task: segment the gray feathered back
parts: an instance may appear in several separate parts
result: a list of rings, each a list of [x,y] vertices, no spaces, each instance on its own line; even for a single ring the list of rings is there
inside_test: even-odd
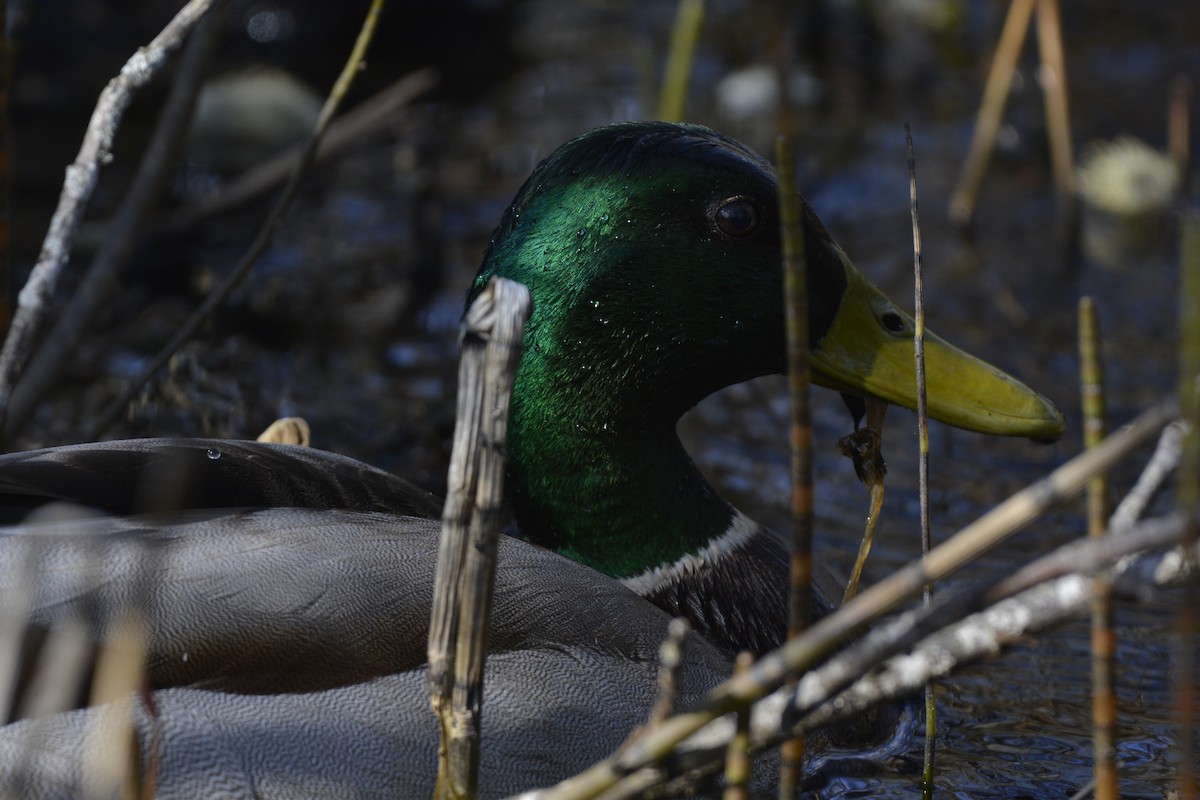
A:
[[[150,677],[156,690],[157,721],[139,707],[136,727],[144,746],[156,725],[164,738],[159,797],[429,797],[435,776],[436,726],[425,691],[425,647],[437,541],[437,523],[387,514],[279,509],[207,515],[201,520],[84,521],[47,536],[24,534],[0,538],[0,583],[11,586],[13,570],[28,569],[30,551],[37,563],[32,619],[45,627],[82,614],[97,635],[130,603],[140,604],[150,616]],[[669,622],[667,615],[609,578],[527,543],[502,539],[484,703],[481,784],[490,797],[556,781],[611,753],[646,716],[656,696],[657,650]],[[0,796],[75,797],[80,787],[84,730],[102,719],[95,708],[0,728]],[[689,707],[729,674],[729,661],[697,636],[689,638],[678,703]]]

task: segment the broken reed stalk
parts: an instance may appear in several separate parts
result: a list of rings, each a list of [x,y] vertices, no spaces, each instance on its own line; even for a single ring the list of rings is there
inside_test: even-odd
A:
[[[849,603],[857,594],[861,578],[873,541],[875,530],[882,510],[886,464],[882,454],[882,442],[883,426],[888,403],[874,396],[868,395],[862,399],[865,412],[865,421],[862,427],[838,441],[839,450],[851,459],[857,476],[867,487],[869,494],[869,508],[862,539],[845,588],[842,604]]]
[[[6,721],[12,718],[13,705],[17,699],[16,692],[21,672],[21,656],[27,611],[33,598],[36,567],[36,556],[34,547],[26,547],[23,567],[14,571],[12,580],[0,582],[0,721]]]
[[[126,387],[124,391],[87,430],[85,439],[94,440],[115,421],[140,390],[228,297],[241,282],[270,242],[310,168],[323,136],[357,74],[361,71],[367,48],[373,37],[385,0],[372,0],[353,48],[320,112],[312,133],[305,145],[302,156],[255,238],[234,268],[193,313],[180,329],[133,380]],[[8,397],[6,392],[0,398]]]
[[[1191,209],[1182,216],[1181,266],[1180,355],[1178,394],[1182,420],[1190,427],[1184,440],[1176,490],[1178,509],[1187,524],[1186,540],[1193,544],[1200,539],[1200,212]],[[1179,800],[1196,800],[1198,790],[1196,725],[1198,696],[1197,685],[1196,643],[1200,634],[1200,570],[1193,556],[1191,577],[1182,593],[1175,617],[1176,641],[1176,680],[1174,705],[1179,756],[1177,771],[1177,788]]]
[[[1036,0],[1012,0],[986,82],[969,149],[960,178],[951,199],[949,214],[952,222],[959,227],[967,227],[972,220],[979,191],[994,145],[1021,48],[1028,30]]]
[[[1059,0],[1037,0],[1037,39],[1040,61],[1039,75],[1043,93],[1052,168],[1060,222],[1068,231],[1072,223],[1074,201],[1073,184],[1073,160],[1067,94],[1067,81],[1059,4]]]
[[[1091,659],[1095,800],[1115,800],[1118,796],[1118,779],[1116,761],[1117,700],[1115,686],[1115,634],[1113,628],[1112,578],[1104,574],[1094,576],[1091,622]],[[1103,367],[1098,315],[1091,297],[1080,298],[1078,313],[1080,368],[1084,448],[1094,447],[1103,440],[1107,431]],[[1087,529],[1090,537],[1102,537],[1107,530],[1110,514],[1107,477],[1101,474],[1089,482],[1087,489]]]
[[[776,140],[776,166],[778,179],[783,261],[789,395],[790,401],[791,552],[788,633],[789,640],[801,634],[806,628],[811,611],[813,496],[812,431],[809,391],[811,380],[809,359],[807,277],[804,236],[799,199],[796,192],[795,161],[790,137],[781,134]],[[784,798],[796,797],[801,783],[805,747],[803,738],[798,736],[785,742],[781,748],[779,797]]]
[[[869,425],[838,442],[843,453],[855,460],[856,468],[861,463],[865,480],[869,493],[869,507],[863,536],[844,591],[842,605],[850,602],[857,594],[865,564],[870,552],[876,527],[881,513],[884,491],[883,475],[875,467],[882,463],[880,429]]]
[[[142,783],[141,760],[138,753],[138,737],[133,722],[137,691],[142,681],[148,640],[148,629],[144,615],[136,609],[126,609],[107,631],[106,641],[99,651],[89,699],[89,706],[102,708],[89,730],[84,754],[87,797],[110,797],[135,798],[140,795]]]
[[[17,707],[18,718],[38,719],[69,710],[86,682],[90,659],[90,634],[83,620],[71,619],[51,629],[37,656],[29,687]]]
[[[1190,104],[1191,82],[1186,76],[1179,75],[1172,82],[1168,109],[1167,132],[1167,149],[1176,169],[1179,182],[1179,196],[1188,196],[1188,180],[1190,157]]]
[[[502,504],[509,404],[526,321],[532,301],[525,286],[505,279],[493,279],[468,309],[463,325],[457,414],[430,624],[427,679],[432,707],[441,727],[436,798],[473,798],[477,793],[480,717],[482,707],[483,677]]]
[[[683,662],[683,647],[690,626],[685,618],[676,617],[668,624],[668,635],[660,646],[659,652],[660,664],[658,676],[658,697],[649,717],[648,726],[653,727],[670,717],[675,711],[679,671]]]
[[[1091,297],[1084,296],[1079,302],[1079,341],[1084,447],[1093,447],[1103,440],[1107,434],[1107,418],[1103,368],[1098,313]],[[1087,518],[1089,535],[1096,536],[1102,535],[1108,526],[1110,513],[1106,475],[1099,475],[1089,483],[1087,497]]]
[[[18,304],[0,354],[0,429],[5,417],[15,383],[30,354],[47,315],[63,268],[67,260],[86,205],[97,183],[100,167],[111,158],[111,147],[122,117],[136,90],[146,85],[163,66],[169,54],[179,47],[186,35],[207,11],[213,0],[190,0],[152,41],[133,55],[100,94],[75,161],[67,169],[63,187],[38,259],[18,297]]]
[[[191,119],[195,99],[206,76],[212,50],[223,25],[228,0],[219,0],[198,25],[185,46],[168,95],[132,181],[111,224],[106,240],[87,270],[53,328],[32,355],[11,396],[0,439],[10,442],[32,415],[76,353],[80,342],[102,309],[108,307],[108,302],[145,229],[148,219],[161,205],[162,192],[176,163],[176,156]]]
[[[909,122],[904,124],[909,175],[910,206],[913,234],[914,274],[914,352],[916,381],[919,454],[919,504],[922,557],[927,556],[932,547],[929,508],[928,468],[929,454],[928,410],[924,352],[925,321],[922,264],[923,252],[919,219],[915,152]],[[930,681],[924,688],[925,734],[922,774],[922,796],[931,799],[934,791],[934,767],[937,730],[937,706],[935,685]],[[927,609],[933,600],[933,583],[927,583],[923,589],[923,604]]]
[[[750,707],[737,710],[735,732],[728,745],[725,764],[725,787],[722,800],[748,800],[749,796],[748,789],[751,763],[749,750],[750,744]],[[743,651],[736,657],[733,673],[735,677],[744,674],[753,663],[753,655],[747,651]]]
[[[680,0],[670,38],[668,57],[659,100],[658,119],[665,121],[680,121],[684,119],[688,84],[694,58],[694,53],[704,15],[704,0]]]

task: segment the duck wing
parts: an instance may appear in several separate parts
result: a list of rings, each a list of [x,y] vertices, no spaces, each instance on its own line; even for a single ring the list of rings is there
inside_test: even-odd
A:
[[[427,517],[440,516],[442,501],[411,483],[354,459],[313,448],[248,441],[198,438],[150,438],[79,444],[0,455],[0,521],[13,525],[35,508],[56,500],[85,505],[116,515],[191,509],[293,507],[355,509]]]
[[[33,576],[28,616],[44,628],[81,617],[97,639],[130,605],[143,609],[148,618],[150,678],[155,711],[134,702],[135,729],[143,754],[159,741],[158,797],[366,797],[429,796],[435,777],[437,730],[425,690],[425,650],[438,536],[437,523],[385,513],[275,509],[185,518],[91,519],[54,527],[54,533],[31,527],[0,537],[0,589],[21,583],[17,576]],[[670,618],[618,582],[546,550],[511,538],[501,538],[484,704],[486,719],[481,774],[487,797],[561,779],[612,751],[646,715],[656,696],[657,652]],[[0,727],[0,796],[44,797],[77,796],[84,785],[86,744],[113,722],[102,705]],[[681,708],[695,704],[730,671],[730,662],[700,637],[689,637],[678,697]]]
[[[48,630],[78,618],[99,642],[125,609],[138,608],[146,615],[149,632],[148,671],[153,687],[190,685],[239,693],[275,693],[320,690],[424,666],[439,533],[437,521],[383,513],[280,509],[88,520],[16,529],[0,538],[0,588],[17,584],[16,576],[34,575],[27,617],[32,626]],[[540,547],[501,536],[490,648],[491,654],[542,647],[605,649],[634,661],[655,663],[668,615],[612,579]]]

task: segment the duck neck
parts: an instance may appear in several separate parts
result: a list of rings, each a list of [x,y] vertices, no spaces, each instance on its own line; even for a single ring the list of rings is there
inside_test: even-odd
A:
[[[583,381],[581,393],[539,392],[537,364],[525,361],[518,376],[509,431],[510,488],[518,521],[527,538],[616,578],[631,578],[721,544],[738,516],[701,475],[676,436],[674,418],[653,416],[633,409],[613,393],[612,381]]]

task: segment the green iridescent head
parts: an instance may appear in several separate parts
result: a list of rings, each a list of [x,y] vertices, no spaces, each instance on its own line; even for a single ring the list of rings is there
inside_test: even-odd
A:
[[[713,391],[745,379],[784,370],[785,340],[776,178],[768,162],[737,142],[700,126],[657,122],[620,124],[597,129],[562,146],[536,168],[498,225],[471,295],[496,274],[525,283],[534,299],[514,394],[510,467],[523,527],[546,530],[543,539],[555,539],[566,525],[578,528],[593,512],[553,510],[573,492],[585,503],[603,492],[627,491],[630,469],[617,461],[652,458],[637,443],[674,441],[674,425],[680,415]],[[911,319],[863,278],[805,203],[804,218],[814,382],[852,394],[871,394],[911,408],[915,406]],[[1050,439],[1062,433],[1063,417],[1049,402],[1014,379],[926,333],[930,416],[950,424],[982,432]]]

